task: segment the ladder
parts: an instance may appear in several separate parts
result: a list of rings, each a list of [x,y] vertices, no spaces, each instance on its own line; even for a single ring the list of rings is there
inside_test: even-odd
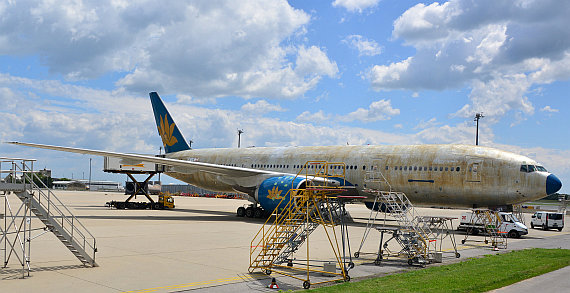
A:
[[[349,269],[346,265],[339,246],[335,228],[339,223],[343,223],[344,210],[342,204],[334,197],[344,191],[341,187],[314,184],[309,178],[334,178],[335,182],[344,181],[344,163],[329,163],[321,161],[308,161],[297,176],[304,176],[307,181],[307,186],[299,189],[290,188],[272,214],[251,241],[250,252],[250,260],[249,273],[259,270],[267,274],[276,273],[288,276],[303,281],[303,287],[307,289],[310,285],[341,280],[348,281],[350,278],[347,273]],[[337,278],[328,278],[324,281],[312,283],[310,273],[318,272],[323,274],[323,271],[314,269],[314,265],[310,264],[309,240],[312,233],[320,226],[323,227],[328,239],[338,266],[342,272],[328,272],[328,274]],[[302,261],[300,267],[293,267],[294,255],[302,246],[306,248],[306,259]],[[338,173],[329,175],[329,170],[342,170],[342,177]],[[313,174],[300,175],[310,169]],[[345,236],[344,231],[342,235],[343,243],[343,253],[345,247],[344,242]],[[300,277],[299,272],[307,275]],[[336,168],[338,164],[343,168]],[[334,164],[335,168],[330,168]]]
[[[2,159],[3,164],[7,162],[11,165],[10,171],[0,171],[3,173],[9,173],[8,177],[10,182],[0,182],[0,191],[7,193],[13,193],[45,226],[47,231],[53,233],[78,260],[83,264],[87,266],[96,267],[95,254],[97,251],[95,238],[85,227],[40,179],[34,171],[33,166],[34,160],[22,159]]]
[[[480,229],[485,234],[484,243],[488,244],[490,239],[491,246],[496,249],[500,248],[505,249],[507,248],[507,232],[501,232],[499,229],[503,221],[501,215],[496,211],[485,209],[473,209],[469,228],[467,228],[465,237],[462,241],[463,245],[466,241],[469,234],[477,235]]]

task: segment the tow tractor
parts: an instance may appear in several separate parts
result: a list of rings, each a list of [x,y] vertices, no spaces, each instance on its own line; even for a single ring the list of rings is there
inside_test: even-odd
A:
[[[111,201],[106,203],[106,206],[115,208],[120,209],[172,209],[175,207],[174,202],[174,198],[169,195],[159,195],[158,202],[143,202],[121,201]]]

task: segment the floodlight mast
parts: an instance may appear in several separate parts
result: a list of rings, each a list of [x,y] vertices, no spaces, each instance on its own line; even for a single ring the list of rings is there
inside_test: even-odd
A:
[[[476,113],[475,116],[474,121],[476,121],[476,145],[479,145],[478,130],[479,132],[479,120],[484,117],[483,112],[479,112],[481,113]]]
[[[240,146],[241,134],[245,132],[241,129],[239,129],[237,130],[238,134],[238,146],[236,147],[240,148]]]

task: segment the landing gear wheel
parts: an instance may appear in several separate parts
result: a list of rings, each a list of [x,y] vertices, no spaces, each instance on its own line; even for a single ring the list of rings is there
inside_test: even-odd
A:
[[[460,258],[461,254],[460,256],[460,253],[456,252],[458,253],[455,253],[455,257],[458,258]]]
[[[304,281],[303,284],[303,288],[305,289],[309,289],[311,284],[310,283],[309,281]]]
[[[246,209],[243,207],[239,207],[237,210],[237,216],[240,217],[244,217],[246,214]]]
[[[263,209],[258,207],[254,209],[254,217],[257,218],[262,218],[263,216]]]
[[[355,252],[354,255],[355,258],[359,258],[359,252]]]
[[[353,269],[355,265],[354,262],[350,261],[352,262],[349,262],[349,267],[348,265],[349,269]]]
[[[413,261],[410,257],[410,259],[408,259],[408,265],[411,265],[409,266],[413,265]]]
[[[293,263],[292,260],[289,260],[287,264],[288,267],[293,267]]]
[[[254,211],[252,207],[249,207],[245,209],[245,214],[248,218],[252,218],[254,215]]]
[[[377,266],[381,265],[381,259],[377,258],[374,262],[375,265]]]
[[[347,273],[344,278],[345,283],[346,282],[349,282],[351,278],[350,277]]]

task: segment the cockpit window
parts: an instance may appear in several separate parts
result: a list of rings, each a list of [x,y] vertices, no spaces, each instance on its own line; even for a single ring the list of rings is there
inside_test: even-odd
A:
[[[520,171],[528,173],[538,171],[544,172],[548,172],[547,171],[543,166],[527,165],[521,165]]]
[[[538,165],[536,167],[537,171],[546,172],[548,172],[547,169],[542,166]]]

